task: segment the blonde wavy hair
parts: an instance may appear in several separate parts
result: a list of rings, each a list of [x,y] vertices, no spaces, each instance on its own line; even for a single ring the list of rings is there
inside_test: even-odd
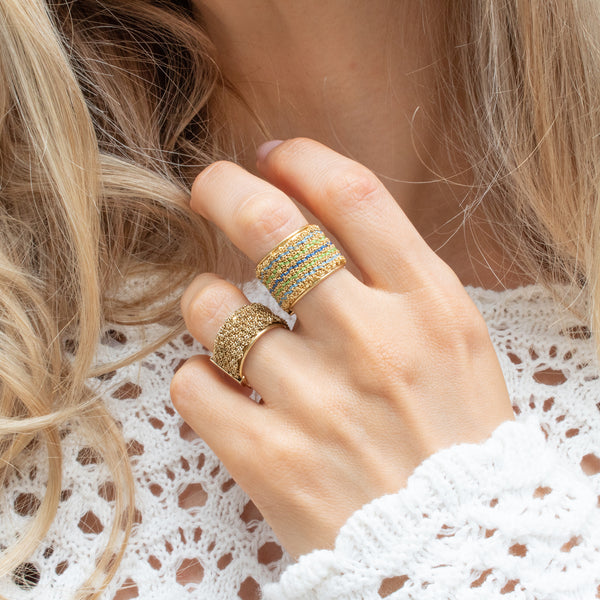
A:
[[[244,101],[220,73],[211,43],[185,0],[0,0],[0,468],[0,487],[28,452],[44,452],[50,468],[46,493],[26,532],[0,556],[0,577],[19,568],[43,538],[56,514],[61,492],[61,430],[76,420],[112,471],[116,494],[111,538],[77,597],[97,599],[116,572],[132,526],[134,486],[123,435],[88,382],[125,364],[97,365],[94,354],[107,324],[140,325],[157,322],[168,323],[170,332],[125,362],[136,360],[182,330],[177,295],[195,274],[206,269],[239,278],[244,277],[243,260],[217,231],[186,208],[191,184],[199,170],[216,159],[235,159],[235,135],[220,108],[225,93]],[[494,227],[495,234],[523,269],[552,288],[555,282],[567,283],[587,300],[586,322],[600,332],[600,12],[592,0],[465,0],[441,4],[446,33],[438,44],[439,104],[451,118],[440,131],[449,151],[467,159],[474,184],[466,193],[465,212],[479,204]],[[130,277],[151,276],[156,284],[124,299],[119,293]]]

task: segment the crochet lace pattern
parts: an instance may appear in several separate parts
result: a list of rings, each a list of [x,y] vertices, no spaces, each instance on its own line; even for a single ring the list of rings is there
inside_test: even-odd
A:
[[[472,287],[467,290],[484,316],[503,369],[517,421],[504,423],[482,445],[462,444],[435,453],[418,467],[403,491],[375,500],[355,513],[340,531],[334,551],[315,551],[292,564],[261,515],[202,440],[197,437],[173,409],[168,393],[171,376],[187,357],[206,351],[185,333],[148,357],[95,384],[124,431],[136,481],[136,525],[118,574],[102,598],[106,600],[140,597],[145,600],[225,599],[409,599],[480,598],[533,599],[600,598],[600,388],[599,371],[589,330],[557,305],[542,287],[532,286],[497,293]],[[69,600],[94,567],[94,561],[107,539],[114,503],[107,469],[73,424],[63,433],[64,477],[62,497],[57,518],[31,558],[10,575],[0,580],[0,593],[10,599]],[[7,482],[1,508],[0,550],[13,545],[40,503],[46,478],[44,461],[33,456]],[[131,354],[160,329],[119,328],[106,331],[98,355],[103,361]],[[263,288],[254,282],[245,289],[251,299],[278,308]]]

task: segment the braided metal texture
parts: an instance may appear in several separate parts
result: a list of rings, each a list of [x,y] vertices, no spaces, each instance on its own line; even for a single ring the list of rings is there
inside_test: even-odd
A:
[[[219,330],[216,336],[211,361],[237,381],[241,382],[243,377],[240,366],[247,351],[262,332],[273,325],[281,326],[287,329],[287,324],[264,305],[259,303],[253,303],[241,307],[229,316]]]
[[[313,224],[306,226],[289,236],[260,261],[256,268],[256,276],[268,289],[271,294],[286,312],[291,313],[294,305],[303,295],[315,286],[323,279],[346,264],[346,260],[318,226]]]

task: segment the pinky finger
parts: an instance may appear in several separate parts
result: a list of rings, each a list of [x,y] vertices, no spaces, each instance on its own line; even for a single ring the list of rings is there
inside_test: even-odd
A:
[[[260,436],[266,415],[264,407],[249,399],[250,389],[241,386],[213,366],[210,362],[208,356],[195,356],[187,361],[176,373],[171,383],[170,392],[173,405],[182,417],[199,436],[206,442],[225,465],[235,479],[241,457],[250,456]]]

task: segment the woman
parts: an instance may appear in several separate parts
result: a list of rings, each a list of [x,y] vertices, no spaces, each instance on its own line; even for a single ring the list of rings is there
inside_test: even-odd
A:
[[[6,597],[177,597],[226,598],[288,598],[592,597],[600,593],[598,380],[589,328],[598,322],[598,116],[600,15],[587,2],[471,3],[293,3],[57,2],[2,0],[2,90],[3,308],[3,474],[9,513],[2,541]],[[260,404],[207,360],[207,346],[220,366],[219,345],[231,316],[253,298],[285,317],[264,287],[237,288],[212,272],[240,281],[250,278],[247,264],[278,263],[316,221],[331,233],[347,262],[310,284],[290,308],[297,318],[290,332],[280,322],[242,353],[237,375],[261,395]],[[181,308],[190,337],[175,316],[184,285]],[[185,427],[168,401],[169,383],[174,405],[188,423]],[[244,254],[226,251],[228,238]]]

